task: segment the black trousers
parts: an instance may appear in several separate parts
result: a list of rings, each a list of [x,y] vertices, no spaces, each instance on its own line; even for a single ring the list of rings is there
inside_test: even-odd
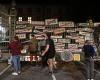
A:
[[[48,58],[45,54],[42,58],[42,67],[44,67],[48,66],[47,62]]]

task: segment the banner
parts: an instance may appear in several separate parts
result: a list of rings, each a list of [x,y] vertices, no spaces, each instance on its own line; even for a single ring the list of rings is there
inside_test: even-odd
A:
[[[16,36],[17,36],[21,39],[25,39],[26,38],[26,34],[16,34]]]
[[[68,44],[68,49],[77,49],[78,48],[77,44]]]
[[[78,23],[78,26],[83,27],[88,27],[89,25],[89,23]]]
[[[59,22],[59,27],[74,27],[74,22],[70,21],[61,21],[63,22]]]
[[[45,29],[45,26],[35,26],[35,29]]]
[[[59,35],[55,36],[51,36],[52,39],[55,39],[62,38],[62,36],[57,36]]]
[[[26,28],[27,26],[28,25],[21,24],[20,25],[16,25],[16,29],[19,28]]]
[[[58,28],[54,30],[54,34],[59,34],[65,32],[65,28]]]
[[[44,25],[44,21],[32,21],[31,24],[34,25]]]
[[[41,35],[43,34],[35,34],[36,39],[41,40],[43,40],[45,38]]]
[[[96,27],[100,25],[100,22],[96,22],[95,24],[94,22],[94,27]]]
[[[45,21],[45,25],[53,25],[58,24],[58,19],[46,19]]]
[[[14,32],[19,33],[25,33],[32,32],[32,29],[18,29]]]
[[[28,24],[28,21],[16,21],[16,24]]]

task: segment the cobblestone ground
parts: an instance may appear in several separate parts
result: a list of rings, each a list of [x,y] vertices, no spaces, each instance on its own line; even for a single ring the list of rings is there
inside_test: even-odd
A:
[[[24,67],[24,70],[23,68],[22,73],[17,76],[15,76],[11,75],[12,71],[10,68],[6,73],[1,76],[0,80],[53,80],[51,75],[48,74],[48,69],[41,70],[41,68],[39,67]],[[60,70],[56,73],[54,73],[54,74],[56,78],[56,80],[74,80],[70,75],[69,77],[70,74],[62,71]]]
[[[42,69],[40,68],[42,67],[37,66],[39,67],[27,65],[23,65],[25,66],[22,66],[22,70],[21,74],[17,75],[19,76],[14,76],[10,74],[14,71],[12,70],[14,69],[10,68],[1,76],[0,75],[0,80],[52,80],[54,79],[52,77],[52,76],[48,74],[48,68]],[[53,80],[56,80],[86,80],[83,74],[82,73],[82,69],[81,65],[77,64],[78,65],[74,64],[71,64],[71,66],[67,64],[67,69],[66,67],[62,67],[61,69],[56,72],[58,73],[54,73],[54,74],[56,78],[56,79]],[[95,78],[94,80],[100,80],[100,73],[96,73]],[[66,65],[65,63],[64,65]],[[1,64],[0,66],[1,68]],[[81,66],[81,70],[80,68]]]
[[[5,68],[8,66],[7,62],[0,62],[0,72]]]
[[[12,71],[13,71],[12,68],[8,68],[10,69],[8,70],[1,76],[0,75],[0,80],[53,80],[53,78],[52,77],[52,76],[48,74],[48,68],[42,69],[41,68],[41,67],[32,66],[26,65],[22,67],[22,71],[21,74],[20,74],[17,76],[15,76],[11,75]],[[69,72],[64,71],[66,70],[62,68],[63,69],[58,70],[57,73],[54,73],[54,76],[57,78],[55,79],[54,80],[80,80],[80,78],[79,79],[75,79],[75,75],[73,78],[73,74],[79,73],[80,75],[80,72],[79,71],[75,72],[77,71],[74,72],[73,70],[73,73],[68,71]],[[76,75],[77,78],[79,75]],[[83,80],[85,79],[81,79],[82,80]]]

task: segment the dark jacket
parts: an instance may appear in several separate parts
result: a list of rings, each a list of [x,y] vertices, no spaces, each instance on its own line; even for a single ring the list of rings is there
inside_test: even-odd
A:
[[[96,53],[94,47],[91,45],[84,45],[83,48],[83,52],[85,53],[85,57],[93,57],[95,54]]]

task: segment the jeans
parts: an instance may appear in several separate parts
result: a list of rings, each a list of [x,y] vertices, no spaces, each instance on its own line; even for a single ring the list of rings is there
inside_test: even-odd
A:
[[[18,73],[19,70],[20,72],[21,68],[20,59],[20,55],[15,55],[13,56],[12,57],[12,62],[14,70],[14,71]]]
[[[94,62],[92,58],[86,58],[85,61],[86,73],[87,80],[88,79],[94,79]]]

